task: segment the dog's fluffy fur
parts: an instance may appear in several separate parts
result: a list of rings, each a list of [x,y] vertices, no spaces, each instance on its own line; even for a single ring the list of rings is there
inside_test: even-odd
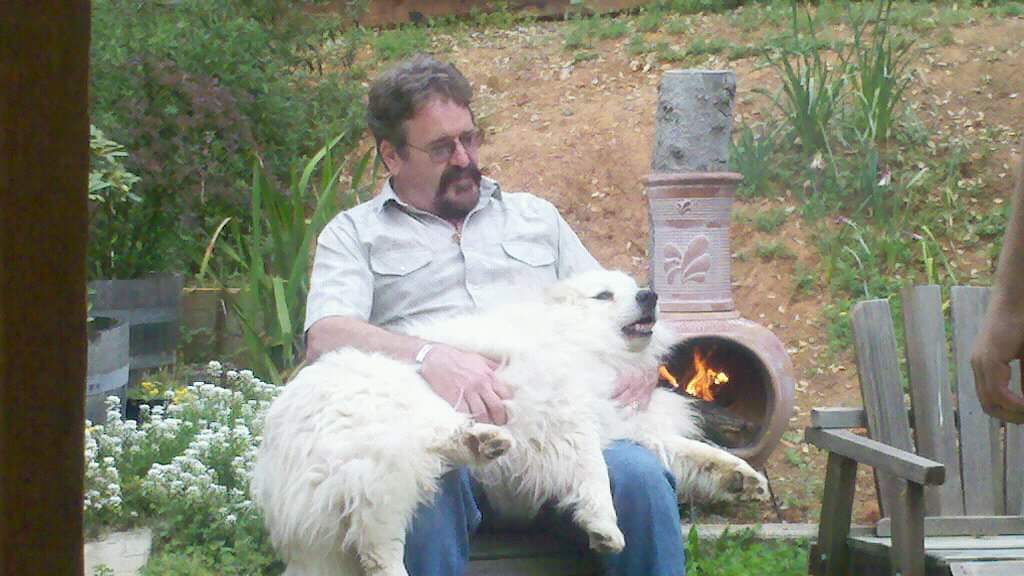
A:
[[[589,272],[551,286],[543,301],[516,304],[445,320],[411,330],[419,337],[479,353],[502,363],[496,374],[515,394],[505,402],[509,423],[502,427],[479,423],[456,411],[432,391],[413,366],[384,356],[346,348],[326,355],[297,375],[269,410],[253,480],[253,496],[263,511],[275,546],[289,567],[286,574],[308,576],[348,574],[403,576],[404,535],[417,506],[432,501],[439,477],[456,466],[469,466],[485,488],[490,504],[505,518],[530,519],[546,501],[568,511],[587,534],[592,548],[602,553],[619,552],[625,543],[613,508],[602,450],[612,439],[630,439],[652,450],[675,476],[681,499],[765,499],[766,480],[742,460],[700,441],[695,414],[687,398],[658,388],[646,412],[622,406],[610,399],[619,375],[628,370],[653,369],[665,349],[658,328],[647,332],[643,323],[653,321],[653,301],[643,298],[633,280],[620,272]]]

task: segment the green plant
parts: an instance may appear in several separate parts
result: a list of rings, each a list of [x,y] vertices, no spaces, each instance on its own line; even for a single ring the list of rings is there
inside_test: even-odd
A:
[[[791,250],[784,243],[777,241],[760,242],[755,245],[755,253],[758,258],[765,261],[770,261],[784,259],[792,259],[796,257]]]
[[[729,43],[724,38],[713,38],[707,41],[702,37],[696,37],[691,42],[687,50],[687,55],[698,56],[712,54],[718,54],[724,51],[729,47]]]
[[[244,286],[234,306],[240,320],[246,348],[257,372],[276,383],[284,382],[300,361],[304,348],[302,332],[313,244],[319,233],[338,209],[357,203],[368,185],[363,182],[373,157],[370,149],[353,164],[351,186],[345,195],[339,195],[336,188],[345,164],[335,166],[331,152],[343,136],[338,136],[319,151],[301,167],[293,166],[288,194],[276,188],[258,157],[253,166],[250,218],[247,231],[232,221],[233,244],[220,246],[243,272]],[[313,178],[317,169],[321,173],[318,184]],[[308,204],[312,204],[312,215],[307,217]]]
[[[568,50],[575,50],[593,47],[593,40],[604,40],[620,38],[629,33],[629,29],[625,21],[617,19],[604,18],[596,14],[588,18],[576,18],[571,20],[564,38],[563,46]]]
[[[757,212],[753,219],[754,227],[759,231],[768,233],[774,231],[784,223],[788,217],[788,212],[786,208],[780,207],[775,207],[768,210]]]
[[[644,32],[654,32],[660,29],[665,20],[666,15],[661,11],[652,7],[644,7],[639,15],[635,20],[634,24],[637,31]]]
[[[730,145],[729,164],[732,169],[739,172],[744,176],[738,191],[741,197],[753,197],[766,195],[767,186],[772,173],[772,158],[775,148],[775,140],[774,133],[763,127],[756,133],[749,125],[744,125],[739,129],[737,138]]]
[[[430,38],[426,30],[422,27],[414,25],[408,25],[389,30],[382,30],[372,42],[374,53],[379,60],[388,61],[403,58],[418,52],[425,52],[430,46]]]
[[[339,35],[339,19],[325,15],[312,17],[291,3],[274,0],[181,0],[173,2],[135,2],[127,0],[97,0],[93,3],[90,88],[90,114],[94,122],[129,151],[125,166],[140,178],[134,189],[141,199],[134,219],[132,243],[144,247],[152,262],[142,268],[188,270],[199,258],[203,248],[200,232],[243,209],[250,153],[257,152],[278,170],[273,179],[287,177],[287,160],[313,153],[312,144],[341,133],[346,134],[343,146],[350,147],[363,131],[362,69],[354,65],[355,52],[362,47],[362,28],[352,26]],[[330,39],[330,51],[320,48]]]
[[[798,576],[806,573],[808,546],[806,541],[800,541],[793,543],[769,543],[757,541],[755,533],[751,530],[746,530],[735,532],[726,531],[720,538],[712,541],[701,541],[695,525],[687,536],[686,562],[688,575],[697,576],[746,576],[750,574],[762,574],[776,576]]]
[[[174,226],[159,209],[159,204],[141,195],[136,191],[140,178],[124,166],[130,158],[125,147],[106,137],[102,130],[90,125],[90,167],[88,197],[90,207],[88,261],[88,274],[90,279],[137,278],[147,273],[165,271],[171,268],[175,257],[175,252],[168,239],[160,237],[161,225],[169,227]]]
[[[785,49],[778,55],[769,53],[769,62],[781,74],[783,87],[783,102],[779,104],[794,134],[799,140],[802,149],[807,156],[829,150],[829,126],[840,104],[844,82],[844,72],[830,66],[819,48],[804,51]],[[807,36],[816,41],[815,21],[805,7],[803,17],[794,2],[792,9],[790,37],[796,41]]]
[[[282,388],[257,380],[249,371],[224,371],[218,362],[208,364],[206,378],[219,384],[196,382],[187,386],[177,384],[165,394],[166,406],[142,406],[138,420],[122,420],[116,396],[107,400],[107,423],[85,428],[85,480],[84,513],[86,532],[92,534],[142,523],[154,528],[155,548],[153,566],[145,569],[146,574],[201,574],[260,575],[279,574],[283,567],[275,559],[261,517],[249,497],[249,482],[266,409]],[[172,564],[159,559],[169,555],[179,561]]]
[[[856,120],[862,138],[882,143],[888,140],[895,121],[896,108],[901,102],[903,94],[913,78],[908,71],[913,42],[906,38],[893,36],[890,31],[890,15],[892,0],[879,1],[875,17],[855,20],[851,17],[851,26],[853,35],[852,58],[848,65],[852,80],[852,90],[856,111]],[[864,38],[869,20],[873,21],[869,42]]]
[[[793,273],[794,283],[794,297],[806,297],[812,295],[818,282],[818,275],[811,270],[807,269],[798,262]]]

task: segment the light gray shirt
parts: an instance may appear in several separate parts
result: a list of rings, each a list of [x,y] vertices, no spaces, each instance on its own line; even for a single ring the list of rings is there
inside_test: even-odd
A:
[[[460,235],[450,223],[435,215],[417,209],[399,199],[388,182],[374,199],[338,214],[319,235],[307,304],[305,330],[319,319],[331,316],[355,317],[397,332],[411,323],[536,294],[546,285],[571,274],[600,267],[551,203],[527,193],[503,193],[495,181],[483,178],[479,202],[465,219]]]

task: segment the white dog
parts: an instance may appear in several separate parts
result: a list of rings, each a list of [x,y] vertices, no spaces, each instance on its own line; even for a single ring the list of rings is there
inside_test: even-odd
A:
[[[666,349],[653,330],[655,296],[620,272],[589,272],[550,286],[543,301],[516,304],[449,319],[410,330],[419,337],[479,353],[502,363],[496,374],[515,395],[505,403],[509,420],[504,428],[472,421],[437,396],[411,365],[380,355],[345,348],[328,354],[301,371],[269,409],[252,485],[253,497],[264,512],[273,543],[288,566],[287,575],[320,576],[363,573],[369,576],[406,576],[403,561],[405,532],[418,505],[432,501],[439,477],[456,466],[470,466],[485,489],[490,503],[505,518],[530,519],[546,501],[571,512],[574,522],[586,532],[592,549],[606,554],[621,551],[625,540],[618,528],[602,449],[613,439],[630,439],[652,450],[675,476],[681,499],[765,499],[766,480],[741,459],[701,441],[691,402],[677,394],[657,388],[646,411],[619,406],[611,397],[620,372],[642,368],[653,370]]]

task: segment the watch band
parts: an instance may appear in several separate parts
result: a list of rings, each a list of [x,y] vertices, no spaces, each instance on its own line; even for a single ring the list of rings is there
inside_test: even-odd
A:
[[[416,371],[419,372],[421,371],[423,363],[426,357],[433,347],[431,343],[426,343],[416,352],[415,359]]]

